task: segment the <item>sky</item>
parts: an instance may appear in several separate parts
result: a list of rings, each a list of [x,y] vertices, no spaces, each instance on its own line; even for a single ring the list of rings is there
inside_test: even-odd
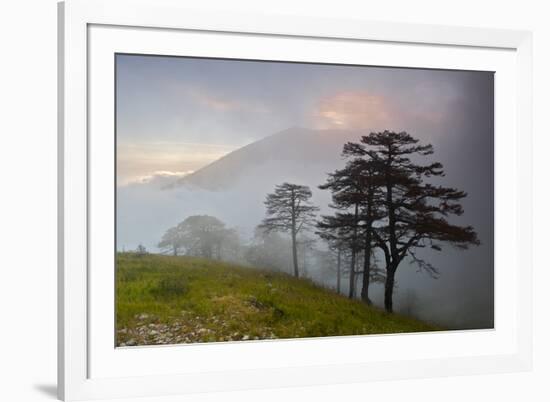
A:
[[[150,178],[156,175],[181,176],[192,172],[238,148],[289,127],[304,127],[318,129],[344,129],[379,128],[408,129],[411,120],[428,124],[442,123],[450,114],[449,105],[468,98],[472,79],[480,74],[469,72],[292,63],[249,61],[131,55],[117,55],[117,181],[120,186]]]

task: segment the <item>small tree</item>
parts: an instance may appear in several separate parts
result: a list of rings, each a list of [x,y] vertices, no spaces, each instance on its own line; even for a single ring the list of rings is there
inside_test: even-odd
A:
[[[336,274],[336,290],[340,295],[342,287],[341,284],[344,271],[344,264],[346,263],[348,255],[347,256],[348,247],[345,243],[329,232],[317,232],[320,236],[323,239],[327,242],[328,246],[328,253],[330,257],[330,261],[332,264],[332,272]]]
[[[343,249],[341,246],[335,245],[331,245],[333,246],[329,249],[335,254],[336,266],[336,277],[337,275],[336,287],[337,293],[340,294],[341,290],[341,286],[342,264],[342,259]]]
[[[259,225],[254,232],[254,236],[251,243],[246,249],[244,257],[248,263],[256,267],[266,268],[278,271],[287,272],[292,265],[292,258],[291,253],[288,247],[288,239],[277,232],[267,232]]]
[[[292,245],[292,253],[294,273],[294,277],[299,277],[299,271],[297,249],[297,237],[300,232],[306,230],[315,222],[315,213],[319,209],[315,206],[311,205],[310,201],[312,193],[309,187],[285,182],[275,187],[275,191],[267,195],[264,203],[266,206],[266,217],[260,226],[267,232],[274,231],[289,232],[291,237]]]
[[[206,258],[212,258],[221,259],[223,252],[225,243],[236,249],[238,246],[238,235],[234,230],[226,228],[224,223],[215,217],[207,215],[194,215],[187,218],[175,227],[168,229],[159,243],[158,247],[176,256],[181,250],[187,255],[198,256]]]
[[[349,261],[349,279],[348,296],[351,300],[355,295],[355,278],[357,259],[357,255],[360,246],[359,241],[359,204],[353,205],[353,212],[349,213],[336,212],[334,215],[323,215],[317,224],[318,229],[317,234],[328,242],[337,246],[340,251],[349,250],[350,256]],[[337,270],[337,274],[339,278],[343,272],[340,264]]]
[[[307,257],[315,251],[316,240],[306,235],[302,235],[297,238],[297,250],[299,255],[301,255],[303,276],[309,277],[307,265]]]
[[[148,254],[146,247],[141,244],[139,244],[136,249],[136,251],[135,251],[138,256],[143,256],[147,254]]]
[[[377,172],[376,162],[362,159],[348,154],[344,146],[343,157],[355,157],[348,161],[343,169],[339,169],[328,175],[327,182],[318,188],[332,191],[332,202],[330,206],[338,212],[331,216],[323,216],[322,220],[318,222],[319,235],[328,240],[335,238],[342,242],[347,242],[351,251],[349,297],[353,299],[355,291],[357,253],[363,252],[363,278],[361,290],[361,299],[370,305],[369,290],[371,275],[371,260],[373,240],[374,222],[382,216],[380,210],[380,189],[381,181]]]
[[[158,248],[167,253],[177,256],[182,248],[184,247],[184,240],[182,234],[182,232],[178,230],[178,227],[172,227],[166,231],[158,245]]]

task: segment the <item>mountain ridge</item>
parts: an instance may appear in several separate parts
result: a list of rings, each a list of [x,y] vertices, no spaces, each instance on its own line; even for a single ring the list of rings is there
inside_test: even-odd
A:
[[[341,152],[344,144],[349,141],[359,139],[361,135],[367,134],[369,130],[338,130],[332,129],[318,130],[299,127],[291,127],[258,140],[235,150],[214,161],[191,174],[176,180],[169,188],[184,186],[200,188],[213,191],[223,190],[231,187],[241,179],[270,164],[275,168],[278,163],[281,171],[299,175],[301,169],[306,170],[316,166],[320,168],[326,167],[330,169],[342,164]]]

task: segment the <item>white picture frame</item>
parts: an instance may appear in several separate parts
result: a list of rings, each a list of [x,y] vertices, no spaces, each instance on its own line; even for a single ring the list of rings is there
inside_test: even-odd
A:
[[[355,382],[360,381],[529,370],[531,366],[531,107],[531,33],[519,31],[370,22],[358,20],[326,20],[304,17],[272,15],[245,15],[226,12],[208,12],[186,9],[180,0],[69,0],[59,4],[59,232],[58,390],[60,398],[66,400],[157,396],[182,393]],[[513,235],[495,244],[495,263],[496,323],[493,331],[451,331],[446,333],[368,337],[352,337],[177,347],[135,348],[131,351],[118,351],[104,334],[113,332],[108,306],[114,292],[108,281],[109,275],[103,276],[92,268],[100,256],[89,245],[93,239],[111,236],[109,206],[101,207],[102,202],[113,199],[110,194],[94,184],[94,180],[111,174],[108,163],[97,164],[97,160],[111,160],[109,126],[112,122],[110,54],[126,50],[165,54],[187,54],[190,50],[181,43],[196,43],[217,55],[266,59],[318,60],[314,53],[300,52],[301,41],[332,47],[328,61],[345,62],[352,46],[370,46],[380,65],[441,68],[492,69],[496,72],[495,172],[507,177],[508,198],[499,198],[499,189],[505,185],[496,178],[495,228],[502,224],[505,214],[513,222],[506,224]],[[347,359],[319,351],[340,350],[369,350],[368,356],[357,353]],[[204,35],[235,45],[221,48],[208,47]],[[180,367],[176,355],[190,361],[201,362],[199,369]],[[396,355],[386,359],[374,353],[385,348],[395,350]],[[89,212],[98,208],[108,216],[99,223]],[[100,304],[96,292],[105,293],[107,302]],[[147,370],[143,367],[158,367],[160,361],[164,369]],[[411,58],[410,48],[417,57]]]

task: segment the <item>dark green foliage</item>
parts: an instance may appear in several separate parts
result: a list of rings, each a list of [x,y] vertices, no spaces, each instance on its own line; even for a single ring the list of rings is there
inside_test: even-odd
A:
[[[404,259],[408,258],[424,271],[433,277],[437,277],[439,271],[431,263],[419,257],[416,253],[417,249],[428,248],[439,251],[445,243],[461,249],[480,244],[476,233],[471,226],[461,226],[451,223],[449,217],[464,213],[460,203],[467,193],[457,189],[434,184],[429,181],[444,176],[443,164],[436,162],[426,162],[427,157],[434,153],[432,145],[424,145],[406,132],[382,131],[363,136],[358,143],[347,143],[344,147],[343,155],[372,164],[377,183],[382,192],[381,199],[383,224],[377,227],[373,232],[377,245],[383,252],[386,264],[385,307],[388,312],[393,312],[393,293],[396,270]]]
[[[159,280],[157,286],[152,288],[151,292],[155,297],[169,299],[178,297],[184,295],[187,290],[187,282],[185,278],[177,275],[171,275],[164,277]]]

